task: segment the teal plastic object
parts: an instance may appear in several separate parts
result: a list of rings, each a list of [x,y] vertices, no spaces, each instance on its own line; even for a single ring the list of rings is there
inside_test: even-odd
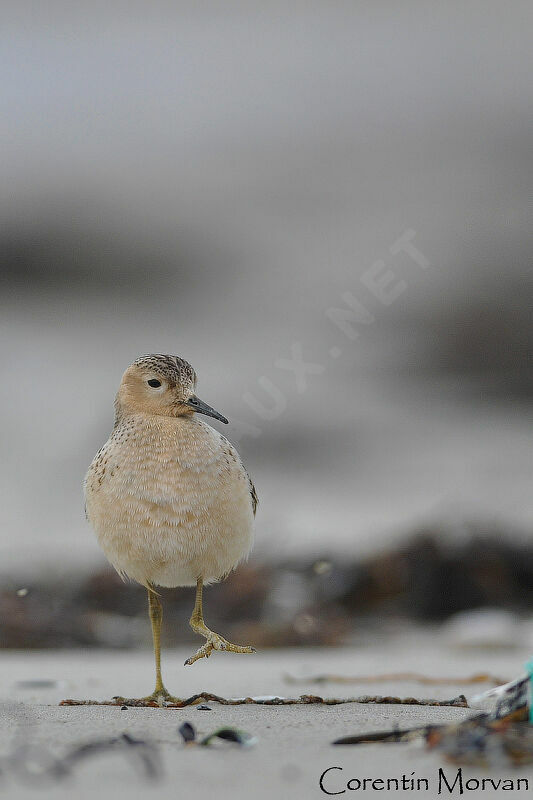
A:
[[[529,677],[529,720],[530,724],[533,724],[533,704],[532,700],[533,696],[533,659],[532,659],[525,664]]]

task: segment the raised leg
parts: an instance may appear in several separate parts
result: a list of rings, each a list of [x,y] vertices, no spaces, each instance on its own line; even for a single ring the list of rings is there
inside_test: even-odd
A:
[[[198,649],[196,653],[185,661],[185,665],[190,665],[199,659],[204,657],[208,658],[213,650],[224,651],[247,654],[254,653],[256,648],[248,646],[243,646],[232,644],[218,634],[210,630],[205,624],[203,617],[203,610],[202,606],[203,594],[203,581],[200,577],[197,581],[195,606],[190,621],[190,625],[193,631],[206,638],[206,643]]]

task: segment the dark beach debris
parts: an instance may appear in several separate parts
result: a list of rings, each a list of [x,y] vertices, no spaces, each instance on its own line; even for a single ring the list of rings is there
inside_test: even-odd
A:
[[[168,702],[160,706],[153,701],[147,701],[143,699],[127,699],[119,697],[107,701],[66,699],[60,702],[60,706],[74,706],[91,705],[145,707],[155,708],[176,709],[212,702],[216,702],[222,705],[244,705],[249,704],[270,706],[275,705],[309,705],[313,704],[332,705],[339,705],[348,703],[406,705],[469,708],[468,703],[464,695],[445,700],[429,699],[420,699],[412,697],[401,698],[394,696],[366,695],[346,698],[325,698],[315,695],[302,695],[296,698],[291,698],[280,696],[263,696],[232,698],[224,698],[209,692],[202,692],[174,703]]]
[[[205,705],[201,704],[203,705],[198,705],[196,710],[201,711],[210,711],[212,710],[209,706]]]
[[[471,702],[473,707],[488,713],[492,719],[507,719],[514,722],[528,719],[531,699],[531,685],[529,672],[508,683],[485,692],[472,698]]]
[[[421,726],[405,730],[396,727],[391,730],[346,736],[334,741],[334,745],[354,745],[381,742],[406,742],[418,739],[425,739],[428,750],[436,750],[446,759],[454,764],[500,768],[533,764],[533,727],[529,723],[530,704],[529,675],[525,675],[508,684],[485,692],[477,701],[490,700],[493,706],[491,711],[478,713],[459,723]]]
[[[494,720],[488,715],[482,715],[457,725],[437,726],[426,733],[425,737],[428,749],[436,750],[452,763],[463,765],[494,767],[519,766],[533,764],[533,728],[527,723],[515,723],[508,720]]]
[[[185,722],[177,729],[186,744],[196,741],[196,731],[193,724]]]
[[[217,730],[205,737],[200,741],[200,745],[205,746],[211,745],[214,740],[218,738],[218,739],[236,744],[243,747],[252,747],[257,741],[256,737],[244,731],[234,728],[224,727]]]
[[[357,676],[346,676],[328,673],[314,676],[300,678],[288,674],[283,677],[288,684],[302,684],[315,683],[319,684],[328,683],[352,684],[365,683],[394,682],[414,682],[426,685],[469,685],[487,683],[497,686],[506,682],[505,680],[487,673],[478,673],[465,677],[441,677],[427,676],[412,672],[400,672],[386,674]]]
[[[241,746],[248,747],[256,743],[257,739],[253,736],[244,731],[235,728],[227,727],[220,728],[209,734],[202,739],[198,741],[196,730],[193,724],[189,722],[185,722],[179,727],[178,731],[182,737],[185,745],[196,744],[204,746],[209,746],[217,739],[237,744]]]
[[[62,757],[57,757],[45,745],[28,743],[20,745],[8,757],[4,757],[3,764],[13,775],[26,784],[38,786],[57,782],[72,775],[75,767],[95,756],[110,753],[117,753],[125,755],[132,766],[139,771],[141,775],[151,782],[158,779],[163,772],[158,749],[153,743],[133,737],[124,732],[120,736],[83,743],[75,746]]]
[[[77,747],[62,760],[71,767],[90,756],[111,751],[123,752],[127,755],[135,766],[139,767],[147,779],[153,779],[157,777],[161,767],[158,751],[153,743],[135,738],[127,733],[123,733],[119,737],[94,741]]]
[[[375,743],[378,742],[389,743],[406,742],[421,738],[434,726],[428,725],[401,730],[397,725],[390,730],[351,735],[340,738],[331,743],[335,745],[349,745]]]

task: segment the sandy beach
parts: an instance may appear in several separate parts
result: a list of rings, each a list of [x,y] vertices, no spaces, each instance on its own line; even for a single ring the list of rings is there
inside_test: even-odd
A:
[[[73,652],[2,653],[0,668],[3,691],[0,736],[3,796],[8,797],[108,797],[121,798],[152,796],[175,798],[310,798],[327,796],[320,787],[320,776],[331,767],[342,767],[326,774],[322,782],[327,791],[342,792],[350,778],[428,780],[419,787],[388,791],[379,783],[365,786],[365,796],[437,796],[439,766],[453,780],[458,768],[425,751],[420,743],[334,747],[331,743],[337,736],[462,719],[475,712],[463,708],[366,704],[271,706],[258,705],[224,706],[209,702],[210,712],[193,707],[177,710],[93,706],[67,707],[57,705],[64,698],[105,700],[118,693],[139,697],[152,689],[152,660],[150,652]],[[191,668],[184,668],[185,649],[164,653],[164,665],[169,688],[184,697],[203,690],[227,697],[268,695],[295,696],[306,693],[332,698],[376,694],[446,699],[464,693],[468,698],[488,686],[461,683],[468,675],[485,670],[506,680],[521,672],[528,653],[525,649],[484,651],[452,650],[435,631],[415,631],[359,649],[265,651],[247,659],[218,655]],[[95,754],[83,760],[66,779],[25,779],[16,763],[21,744],[36,746],[39,760],[64,755],[75,746],[125,734],[153,743],[157,775],[147,777],[137,759],[120,752]],[[408,670],[458,680],[454,683],[433,686],[404,681],[353,684],[313,683],[310,677],[325,673],[364,676]],[[236,726],[257,738],[249,749],[221,741],[211,747],[185,746],[177,729],[185,721],[191,722],[202,736],[224,726]],[[465,770],[465,776],[484,777],[533,778],[533,770],[507,768],[502,771]],[[486,789],[482,796],[499,796]],[[303,680],[287,682],[287,675]]]

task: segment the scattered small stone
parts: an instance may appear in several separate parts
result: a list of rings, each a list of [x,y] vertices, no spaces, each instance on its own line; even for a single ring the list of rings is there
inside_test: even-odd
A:
[[[217,738],[222,740],[234,743],[244,747],[249,747],[254,745],[257,741],[256,737],[244,731],[233,728],[226,727],[218,729],[201,740],[200,744],[204,746],[210,745],[213,740]]]
[[[179,728],[178,730],[186,744],[190,743],[195,741],[196,737],[196,730],[192,724],[188,722],[184,722]]]
[[[197,710],[204,711],[210,711],[212,710],[209,706],[201,704],[203,705],[197,705]]]

